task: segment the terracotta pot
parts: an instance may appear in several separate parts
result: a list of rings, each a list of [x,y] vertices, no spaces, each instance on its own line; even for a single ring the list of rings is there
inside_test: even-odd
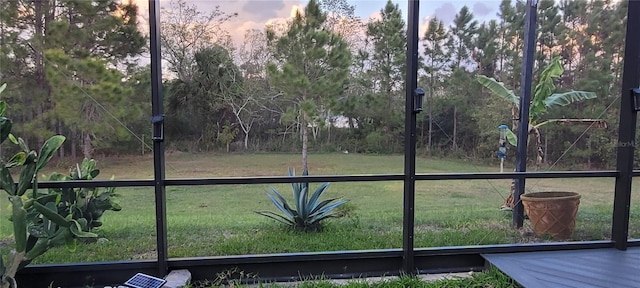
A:
[[[527,193],[520,196],[525,210],[531,222],[534,232],[538,235],[549,235],[556,240],[570,239],[574,230],[576,217],[581,196],[577,193],[573,192],[557,192],[543,192]]]

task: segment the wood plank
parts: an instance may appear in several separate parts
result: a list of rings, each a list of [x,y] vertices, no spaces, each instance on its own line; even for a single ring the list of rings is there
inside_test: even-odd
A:
[[[488,262],[523,286],[529,288],[545,287],[607,288],[612,287],[627,288],[640,288],[640,247],[631,247],[626,251],[622,251],[611,248],[607,249],[590,249],[563,251],[485,254],[482,255]]]

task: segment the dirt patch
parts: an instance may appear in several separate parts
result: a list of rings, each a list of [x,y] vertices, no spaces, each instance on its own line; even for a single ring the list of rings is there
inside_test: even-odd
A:
[[[14,245],[15,241],[14,239],[0,239],[0,248],[9,247]]]
[[[442,227],[441,227],[433,225],[423,224],[425,225],[416,225],[415,228],[415,232],[440,232],[446,230]]]

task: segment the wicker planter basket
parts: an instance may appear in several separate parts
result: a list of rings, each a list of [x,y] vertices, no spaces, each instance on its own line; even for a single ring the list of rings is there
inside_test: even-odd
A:
[[[562,240],[571,238],[574,230],[576,217],[581,196],[577,193],[573,192],[538,192],[534,193],[527,193],[520,196],[525,210],[531,222],[534,232],[538,235],[549,235],[556,240]]]

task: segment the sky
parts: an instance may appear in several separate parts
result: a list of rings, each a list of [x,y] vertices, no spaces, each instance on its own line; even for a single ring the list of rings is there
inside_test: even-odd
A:
[[[222,11],[229,13],[238,13],[237,17],[233,18],[225,27],[232,35],[233,39],[238,42],[242,41],[245,31],[249,29],[265,29],[265,24],[283,21],[291,17],[297,9],[303,9],[308,1],[290,0],[226,0],[222,1],[210,0],[184,0],[189,3],[195,5],[204,12],[213,10],[218,5]],[[420,31],[424,31],[426,24],[430,18],[435,16],[444,21],[445,25],[449,26],[459,10],[466,5],[480,22],[495,18],[501,0],[486,0],[482,1],[470,0],[423,0],[419,2],[420,8],[421,27]],[[387,0],[349,0],[348,3],[356,7],[356,15],[364,19],[368,19],[379,15],[379,11],[385,6]],[[132,0],[137,2],[142,11],[143,18],[148,18],[148,0]],[[394,1],[399,6],[406,20],[408,1]],[[160,0],[162,7],[168,7],[169,0]]]

